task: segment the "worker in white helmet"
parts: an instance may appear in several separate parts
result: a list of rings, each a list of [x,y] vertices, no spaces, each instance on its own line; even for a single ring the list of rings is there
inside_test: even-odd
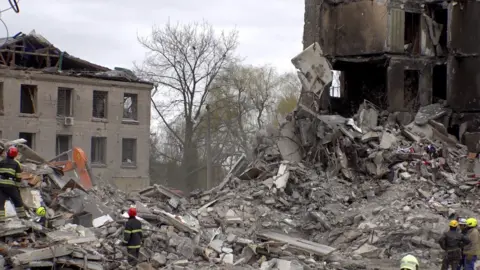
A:
[[[403,257],[400,262],[400,270],[419,270],[419,263],[417,259],[417,258],[412,255],[407,255]]]

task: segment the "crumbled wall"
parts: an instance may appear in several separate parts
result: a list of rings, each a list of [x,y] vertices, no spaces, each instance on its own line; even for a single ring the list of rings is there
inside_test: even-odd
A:
[[[448,68],[447,72],[449,78],[447,88],[447,102],[454,110],[461,111],[478,111],[480,107],[480,57],[473,57],[457,58],[453,56],[450,56],[448,62]]]
[[[92,168],[93,174],[107,181],[111,180],[120,188],[127,190],[136,189],[149,185],[149,162],[150,106],[138,106],[138,124],[122,124],[123,108],[123,96],[125,92],[138,94],[138,104],[150,104],[150,90],[148,85],[135,83],[129,83],[44,74],[36,72],[9,70],[0,70],[0,81],[3,81],[3,96],[5,112],[0,118],[0,129],[4,137],[11,139],[17,139],[20,132],[35,133],[35,150],[47,159],[55,157],[56,134],[72,135],[72,145],[82,148],[90,159],[92,136],[107,136],[107,166]],[[56,117],[57,110],[56,106],[57,92],[58,87],[73,88],[74,92],[73,102],[74,126],[64,126],[64,120]],[[38,86],[37,102],[38,112],[36,117],[20,115],[20,84],[32,84]],[[108,122],[92,122],[92,100],[93,90],[108,91]],[[137,168],[125,168],[121,166],[122,146],[122,138],[137,138]]]
[[[369,1],[357,1],[332,7],[332,21],[336,28],[335,41],[334,40],[335,51],[335,55],[357,55],[381,53],[385,51],[385,41],[387,38],[387,25],[388,17],[387,4]]]
[[[322,49],[326,55],[349,55],[379,53],[385,51],[385,43],[387,32],[387,5],[384,3],[368,1],[359,1],[341,4],[336,6],[329,5],[320,0],[305,0],[305,7],[304,44],[305,48],[316,41],[322,46]]]

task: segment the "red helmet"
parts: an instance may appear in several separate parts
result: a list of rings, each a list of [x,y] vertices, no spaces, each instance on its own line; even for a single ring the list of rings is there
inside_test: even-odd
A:
[[[18,154],[18,149],[15,147],[13,146],[9,148],[7,152],[7,156],[11,158],[15,158]]]
[[[135,217],[137,215],[137,211],[135,207],[134,209],[133,207],[129,209],[128,212],[129,217]]]

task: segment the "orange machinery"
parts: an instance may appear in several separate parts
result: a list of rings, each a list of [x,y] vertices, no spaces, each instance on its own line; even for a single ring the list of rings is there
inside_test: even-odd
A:
[[[57,168],[61,168],[64,174],[71,172],[75,174],[76,177],[79,181],[84,190],[90,190],[93,186],[88,165],[88,161],[85,152],[81,148],[77,147],[73,147],[70,151],[63,153],[68,156],[68,160],[60,161],[53,161],[48,164]]]

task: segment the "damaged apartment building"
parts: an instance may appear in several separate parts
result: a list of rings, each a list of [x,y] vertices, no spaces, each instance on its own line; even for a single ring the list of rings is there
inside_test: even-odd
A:
[[[450,133],[458,137],[466,130],[473,131],[477,129],[476,120],[480,112],[480,28],[476,22],[480,12],[480,1],[434,1],[364,0],[305,0],[305,9],[304,48],[316,42],[320,45],[324,55],[330,60],[338,81],[328,95],[323,95],[320,104],[323,109],[329,109],[344,114],[351,114],[365,98],[385,110],[401,112],[404,117],[409,118],[419,107],[438,102],[445,102],[449,110],[444,122]]]
[[[74,147],[79,147],[84,151],[90,163],[93,176],[115,184],[124,191],[149,186],[149,160],[150,110],[150,94],[153,84],[140,80],[127,70],[117,68],[112,70],[72,56],[54,46],[43,37],[33,31],[29,34],[19,33],[12,37],[0,39],[0,80],[0,137],[8,139],[25,138],[29,146],[43,156],[53,158]]]

